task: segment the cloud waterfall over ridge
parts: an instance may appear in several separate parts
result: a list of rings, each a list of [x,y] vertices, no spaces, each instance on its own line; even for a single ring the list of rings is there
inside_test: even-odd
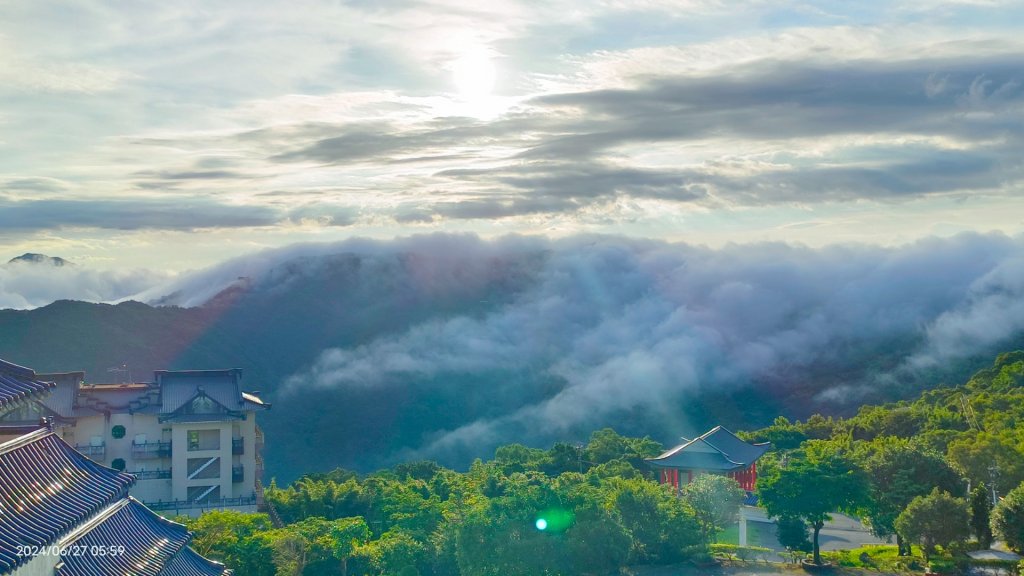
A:
[[[895,248],[855,245],[815,249],[778,243],[728,246],[719,249],[616,237],[579,237],[561,240],[507,238],[486,242],[473,237],[431,236],[373,245],[378,258],[391,252],[414,254],[419,267],[477,265],[485,258],[513,261],[532,256],[538,264],[527,287],[484,312],[455,313],[419,323],[406,330],[356,345],[325,350],[312,366],[288,379],[282,394],[313,388],[364,393],[379,390],[383,402],[391,389],[444,386],[447,378],[470,379],[463,393],[501,399],[508,411],[451,425],[426,426],[424,444],[403,451],[404,457],[464,454],[468,445],[476,447],[517,440],[551,441],[574,431],[605,425],[626,413],[651,415],[671,412],[686,398],[707,391],[727,392],[766,383],[782,391],[799,389],[823,402],[866,392],[904,374],[987,351],[1024,330],[1024,241],[1000,235],[966,234],[946,239],[931,238]],[[516,385],[499,377],[512,372],[563,383],[540,400],[516,402]]]

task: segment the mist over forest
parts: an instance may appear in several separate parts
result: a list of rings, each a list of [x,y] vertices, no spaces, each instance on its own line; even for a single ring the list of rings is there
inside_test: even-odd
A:
[[[86,267],[9,264],[0,270],[0,305],[27,310],[0,310],[0,356],[40,371],[86,370],[92,383],[117,379],[107,369],[127,362],[135,380],[150,379],[152,370],[242,367],[246,389],[258,390],[275,405],[260,420],[267,433],[268,473],[281,479],[339,466],[366,471],[401,460],[427,457],[458,468],[508,442],[543,445],[584,440],[592,430],[607,426],[667,443],[717,423],[737,429],[753,429],[769,423],[778,413],[799,419],[815,412],[846,415],[865,402],[901,398],[944,382],[955,382],[989,362],[993,351],[1019,347],[1024,320],[1024,241],[1018,237],[976,234],[931,238],[900,246],[837,245],[815,248],[779,243],[729,245],[719,248],[610,236],[579,236],[557,239],[513,235],[489,240],[470,235],[437,234],[378,241],[361,239],[329,244],[303,244],[262,252],[175,277],[156,272],[91,270]],[[47,293],[66,299],[33,309]]]

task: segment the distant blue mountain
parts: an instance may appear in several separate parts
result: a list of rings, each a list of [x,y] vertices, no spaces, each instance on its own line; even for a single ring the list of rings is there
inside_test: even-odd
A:
[[[54,257],[37,253],[26,253],[8,261],[8,264],[18,264],[22,263],[26,264],[47,265],[59,267],[68,266],[73,266],[73,263],[60,257]]]

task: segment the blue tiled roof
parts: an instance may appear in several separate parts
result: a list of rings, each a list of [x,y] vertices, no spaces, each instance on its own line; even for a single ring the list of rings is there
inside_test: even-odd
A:
[[[186,546],[171,559],[160,574],[160,576],[227,576],[234,573],[223,565],[205,558]]]
[[[648,463],[656,467],[703,470],[726,471],[744,468],[756,461],[770,448],[770,444],[748,444],[723,427],[717,426],[700,437],[686,442],[667,451],[655,458],[647,459]]]
[[[87,519],[127,495],[128,489],[134,482],[133,476],[102,466],[85,457],[50,431],[44,428],[0,445],[0,573],[7,573],[31,558],[15,554],[19,545],[49,546]]]
[[[8,362],[0,359],[0,409],[32,397],[41,396],[55,386],[55,383],[38,381],[33,370]]]
[[[155,371],[156,381],[160,386],[162,398],[162,413],[167,414],[174,412],[193,399],[201,391],[226,409],[236,411],[243,408],[243,399],[239,384],[241,369],[230,369],[228,370],[166,371]]]
[[[155,576],[162,574],[166,564],[190,541],[190,534],[184,526],[164,519],[133,498],[127,498],[115,504],[67,537],[61,543],[62,548],[68,550],[53,572],[57,576],[110,576],[114,575]],[[71,553],[77,550],[91,551],[80,555]],[[105,554],[91,552],[105,550]]]

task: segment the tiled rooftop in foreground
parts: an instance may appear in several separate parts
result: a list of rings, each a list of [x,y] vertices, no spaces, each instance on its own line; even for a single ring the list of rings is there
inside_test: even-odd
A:
[[[192,535],[183,526],[164,519],[127,494],[135,476],[102,466],[85,457],[47,428],[43,427],[0,445],[0,574],[21,573],[21,567],[35,574],[51,573],[57,576],[97,576],[120,575],[151,576],[224,576],[231,573],[222,566],[201,557],[187,547]],[[18,553],[25,546],[87,552],[80,555],[44,553],[31,556]],[[104,548],[107,554],[93,553]]]

